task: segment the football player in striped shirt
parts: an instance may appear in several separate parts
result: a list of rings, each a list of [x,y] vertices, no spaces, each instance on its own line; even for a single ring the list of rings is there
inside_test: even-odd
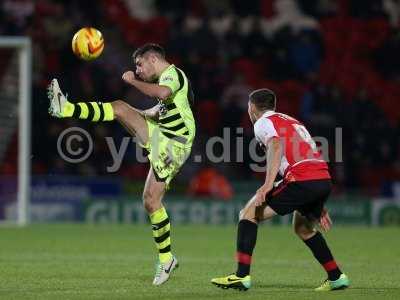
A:
[[[68,100],[60,89],[57,79],[53,79],[48,88],[48,94],[50,101],[49,114],[57,118],[72,118],[83,119],[95,122],[101,122],[117,120],[130,134],[136,136],[140,145],[149,152],[148,156],[151,166],[146,181],[143,194],[144,207],[149,215],[152,226],[152,232],[158,252],[158,262],[153,284],[160,285],[169,279],[171,272],[178,267],[178,261],[171,251],[171,225],[165,208],[161,202],[171,181],[183,165],[190,153],[195,135],[195,122],[192,111],[192,107],[194,95],[189,80],[183,71],[166,60],[164,49],[156,44],[146,44],[134,51],[133,60],[136,66],[136,71],[126,71],[121,78],[128,84],[136,88],[143,93],[158,100],[158,104],[147,110],[135,109],[122,100],[111,102],[85,102],[73,103]]]

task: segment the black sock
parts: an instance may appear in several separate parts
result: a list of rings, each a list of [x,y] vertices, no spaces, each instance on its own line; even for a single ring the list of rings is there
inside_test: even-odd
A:
[[[255,247],[257,236],[258,225],[248,220],[241,220],[238,225],[237,238],[237,258],[238,266],[236,276],[240,277],[244,277],[249,275],[250,271],[251,259],[254,247]]]
[[[328,275],[328,279],[332,281],[338,279],[342,273],[338,267],[325,240],[321,233],[318,232],[313,236],[303,242],[309,247],[312,252],[314,256],[323,267],[326,271]]]

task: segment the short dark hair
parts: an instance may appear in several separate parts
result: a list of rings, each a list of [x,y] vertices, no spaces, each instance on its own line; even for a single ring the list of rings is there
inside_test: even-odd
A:
[[[140,56],[142,56],[149,52],[153,52],[157,54],[163,58],[164,60],[165,58],[165,50],[160,45],[153,43],[148,43],[144,45],[135,50],[135,51],[132,56],[133,60],[136,61],[136,58]]]
[[[268,89],[264,88],[256,90],[255,90],[250,93],[249,97],[249,101],[254,104],[259,111],[271,110],[275,110],[276,108],[276,97],[274,92]]]

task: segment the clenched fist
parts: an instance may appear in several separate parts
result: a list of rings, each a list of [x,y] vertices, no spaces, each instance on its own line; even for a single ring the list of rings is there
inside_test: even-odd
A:
[[[123,73],[122,78],[126,83],[130,83],[136,79],[135,75],[133,71],[127,71]]]

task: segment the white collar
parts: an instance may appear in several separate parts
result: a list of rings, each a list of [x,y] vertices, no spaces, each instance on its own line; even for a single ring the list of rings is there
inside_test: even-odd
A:
[[[263,117],[268,117],[274,114],[276,114],[276,112],[271,110],[269,110],[265,112],[262,116]]]
[[[265,112],[254,124],[255,127],[257,123],[265,117],[265,118],[270,116],[276,114],[276,112],[271,110],[269,110]]]

